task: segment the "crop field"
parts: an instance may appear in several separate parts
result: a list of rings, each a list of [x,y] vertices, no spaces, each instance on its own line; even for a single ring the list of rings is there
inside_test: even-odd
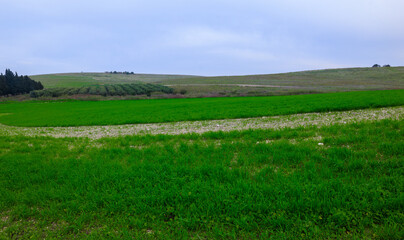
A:
[[[358,68],[332,69],[275,74],[236,76],[224,76],[210,77],[183,75],[133,74],[89,73],[71,73],[57,74],[37,75],[31,76],[31,78],[44,84],[45,88],[64,87],[81,87],[98,84],[116,84],[147,83],[156,83],[168,86],[174,88],[176,92],[186,92],[185,97],[194,97],[229,96],[233,97],[238,96],[263,96],[286,95],[318,93],[372,90],[381,90],[404,89],[404,67],[384,67],[382,68]]]
[[[34,102],[0,103],[0,123],[7,125],[20,126],[63,126],[108,125],[188,121],[203,120],[245,118],[315,112],[338,111],[391,106],[399,106],[404,104],[404,90],[392,90],[388,91],[373,91],[334,93],[291,96],[259,97],[233,98],[173,99],[121,101],[102,101],[98,102],[82,101]]]
[[[116,84],[96,85],[86,86],[79,88],[48,88],[50,89],[31,91],[30,96],[34,98],[45,97],[53,97],[68,96],[80,94],[110,96],[138,95],[144,95],[152,93],[150,92],[155,92],[172,93],[174,90],[166,86],[154,84],[134,83],[136,84]]]
[[[136,124],[116,125],[94,126],[58,127],[19,127],[3,125],[0,124],[0,135],[15,136],[29,136],[33,137],[40,136],[47,136],[59,138],[70,137],[83,137],[93,139],[99,139],[105,137],[116,137],[136,135],[154,135],[165,134],[174,135],[194,133],[199,134],[209,132],[227,132],[236,130],[272,129],[277,130],[287,128],[295,128],[313,126],[321,127],[336,124],[349,124],[370,121],[379,121],[387,119],[394,120],[404,119],[404,106],[392,107],[372,109],[365,109],[346,111],[297,114],[281,116],[251,118],[216,120],[190,121],[159,123]]]
[[[92,85],[97,84],[120,84],[143,83],[151,83],[165,79],[163,80],[186,78],[191,78],[194,76],[186,75],[173,75],[151,74],[132,74],[134,75],[103,73],[65,73],[63,74],[56,74],[34,75],[30,77],[36,81],[41,81],[45,88],[64,87],[80,87]]]
[[[125,101],[48,101],[4,102],[0,104],[0,239],[395,239],[404,239],[404,90],[385,90],[268,97],[172,99]]]
[[[12,136],[0,131],[0,238],[11,238],[116,239],[292,239],[358,239],[400,239],[404,237],[403,221],[404,157],[404,120],[393,115],[385,119],[343,123],[331,122],[327,125],[277,129],[263,129],[223,132],[214,132],[173,135],[137,135],[99,138],[75,137],[61,138],[34,136]]]

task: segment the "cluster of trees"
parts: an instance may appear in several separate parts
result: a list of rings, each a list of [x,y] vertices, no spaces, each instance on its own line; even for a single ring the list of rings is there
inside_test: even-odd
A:
[[[381,67],[381,65],[377,64],[374,64],[372,67],[374,68]],[[390,65],[388,64],[384,65],[383,66],[384,67],[390,67]]]
[[[136,73],[132,72],[125,71],[123,72],[113,71],[107,72],[109,71],[105,72],[105,73],[114,74],[121,74],[132,75]]]
[[[113,96],[136,95],[146,95],[150,96],[152,92],[161,92],[171,94],[175,91],[173,89],[162,85],[152,84],[146,84],[140,83],[138,84],[124,84],[102,85],[95,85],[78,88],[53,88],[31,92],[30,96],[34,98],[43,97],[56,97],[72,95],[92,95]]]
[[[33,90],[40,90],[44,88],[40,81],[38,82],[31,79],[27,76],[20,76],[16,73],[13,73],[10,69],[6,69],[5,74],[1,73],[0,76],[0,96],[8,95],[12,95],[23,94],[28,93]]]

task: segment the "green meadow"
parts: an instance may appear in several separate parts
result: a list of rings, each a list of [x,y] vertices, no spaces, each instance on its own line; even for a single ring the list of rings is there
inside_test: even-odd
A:
[[[110,101],[56,101],[8,102],[0,104],[0,123],[15,126],[71,126],[94,125],[111,125],[141,123],[174,122],[179,121],[221,119],[241,118],[282,115],[312,112],[339,111],[366,108],[371,108],[404,105],[404,90],[390,90],[388,91],[367,91],[288,96],[260,97],[214,98],[174,99],[144,100]]]
[[[131,136],[93,140],[86,138],[52,138],[48,137],[0,136],[0,238],[7,239],[404,239],[404,199],[404,147],[403,120],[385,120],[377,122],[369,122],[329,126],[320,128],[312,127],[294,129],[215,132],[201,134],[142,136]]]

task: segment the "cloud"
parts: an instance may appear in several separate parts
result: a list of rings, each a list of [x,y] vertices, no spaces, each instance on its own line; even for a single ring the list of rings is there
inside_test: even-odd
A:
[[[202,47],[230,45],[262,45],[263,41],[259,35],[255,33],[251,33],[230,31],[226,29],[224,30],[219,30],[214,28],[203,26],[188,26],[186,27],[182,27],[176,28],[170,31],[165,37],[165,41],[168,46],[177,47]]]
[[[401,13],[404,8],[404,1],[400,0],[357,0],[353,1],[349,0],[341,0],[337,1],[333,0],[308,0],[304,1],[296,0],[285,0],[283,1],[263,3],[268,7],[275,8],[291,21],[300,26],[300,24],[324,29],[329,28],[331,31],[346,32],[361,35],[365,34],[374,38],[377,37],[383,38],[388,37],[394,37],[403,39],[404,35],[404,31],[402,31],[402,22],[404,22],[404,14]]]
[[[267,62],[269,61],[273,61],[277,59],[274,55],[269,53],[255,50],[248,49],[232,48],[225,48],[221,49],[218,49],[210,51],[212,54],[220,57],[224,57],[234,59],[246,61],[257,61],[261,62],[263,61]]]
[[[404,33],[402,29],[404,1],[400,0],[337,0],[285,0],[281,1],[253,0],[246,1],[236,0],[174,0],[170,1],[156,0],[118,0],[114,1],[100,0],[81,1],[77,0],[13,0],[2,3],[3,12],[0,16],[3,36],[0,40],[0,68],[10,67],[21,73],[34,73],[80,71],[130,70],[155,73],[168,72],[199,74],[204,75],[262,73],[345,66],[367,66],[371,63],[384,62],[394,65],[403,65]]]

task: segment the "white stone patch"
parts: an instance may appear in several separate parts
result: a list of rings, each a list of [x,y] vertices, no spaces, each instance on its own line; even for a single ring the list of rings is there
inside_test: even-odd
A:
[[[192,133],[201,133],[218,131],[222,131],[226,132],[236,130],[261,129],[275,129],[292,128],[316,126],[318,127],[336,124],[345,124],[370,121],[379,121],[385,119],[400,120],[404,118],[404,106],[393,107],[374,109],[357,110],[338,112],[316,113],[311,113],[282,116],[264,117],[237,119],[215,120],[174,122],[170,123],[136,124],[120,125],[96,126],[60,127],[19,127],[0,125],[0,135],[7,136],[14,136],[18,135],[25,136],[49,136],[57,138],[70,137],[84,137],[92,139],[99,139],[105,137],[117,137],[131,135],[156,135],[161,134],[174,135]],[[321,136],[316,140],[321,141]]]

